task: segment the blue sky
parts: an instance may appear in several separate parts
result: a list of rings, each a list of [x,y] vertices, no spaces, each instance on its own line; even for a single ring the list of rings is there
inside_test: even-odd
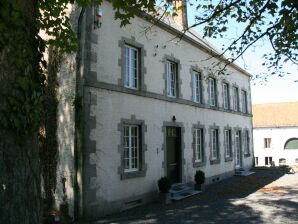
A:
[[[289,63],[284,65],[284,71],[290,73],[284,77],[270,77],[266,83],[261,80],[252,81],[251,85],[252,93],[252,103],[255,104],[262,103],[283,102],[298,101],[298,82],[294,82],[298,79],[298,67]],[[249,49],[243,56],[243,57],[237,60],[237,64],[244,68],[246,70],[253,75],[259,74],[263,72],[268,73],[267,68],[261,65],[265,61],[262,57],[265,52],[268,52],[272,49],[266,41],[258,41],[254,47]],[[240,34],[241,27],[236,23],[232,23],[229,30],[226,35],[223,39],[206,39],[214,45],[219,49],[222,49],[222,44],[226,42],[230,39],[237,36],[237,34]],[[195,12],[194,7],[188,7],[188,15],[189,25],[192,25],[194,22],[194,18]],[[202,33],[202,27],[197,27],[196,30],[200,33]]]

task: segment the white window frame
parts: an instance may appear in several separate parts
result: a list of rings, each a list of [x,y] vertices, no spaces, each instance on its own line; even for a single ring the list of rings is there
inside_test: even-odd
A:
[[[193,134],[193,138],[194,150],[195,162],[202,162],[203,160],[203,129],[201,128],[195,128]]]
[[[247,97],[247,92],[244,90],[242,90],[242,112],[244,113],[248,113]]]
[[[270,138],[264,138],[264,148],[271,148],[272,139]]]
[[[194,71],[193,76],[193,98],[194,102],[201,103],[202,95],[201,97],[202,91],[202,76],[200,72]]]
[[[224,132],[225,150],[226,148],[225,152],[226,158],[231,158],[232,156],[232,133],[231,129],[225,129]]]
[[[239,111],[239,91],[238,87],[233,87],[233,107],[234,111]]]
[[[210,77],[209,77],[208,81],[209,95],[209,105],[212,106],[216,106],[216,80],[214,78]]]
[[[230,103],[229,94],[229,84],[225,83],[223,83],[223,105],[224,109],[229,109],[229,103],[230,105],[229,101]]]
[[[177,97],[177,63],[171,61],[167,61],[166,63],[166,67],[167,83],[167,96],[170,97]]]
[[[125,60],[124,67],[124,83],[125,87],[133,89],[138,89],[139,81],[139,49],[131,46],[129,45],[125,45],[124,48],[124,62]],[[134,56],[135,54],[135,58]]]
[[[140,167],[139,165],[140,163],[140,139],[139,135],[140,127],[137,125],[130,125],[126,124],[124,125],[123,142],[124,154],[123,158],[124,162],[124,172],[131,172],[138,171]],[[133,135],[133,129],[137,130],[136,131],[135,135]],[[126,147],[126,137],[128,141],[128,145]],[[128,129],[128,133],[126,132],[126,128]],[[133,160],[136,159],[136,161]],[[127,161],[128,163],[125,162]]]
[[[219,143],[218,140],[219,142],[218,135],[218,129],[211,129],[211,160],[217,160],[218,158]]]

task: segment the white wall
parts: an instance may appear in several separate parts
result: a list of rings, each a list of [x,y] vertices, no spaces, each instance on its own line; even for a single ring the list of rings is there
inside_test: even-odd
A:
[[[137,17],[131,21],[132,25],[119,29],[120,23],[114,20],[114,13],[109,3],[103,1],[103,13],[101,28],[92,31],[99,37],[97,43],[92,43],[91,48],[97,55],[97,63],[91,61],[91,70],[97,73],[97,84],[93,82],[93,87],[85,87],[85,92],[89,92],[96,97],[96,103],[92,103],[90,117],[96,117],[96,128],[91,130],[90,139],[96,141],[96,152],[89,155],[89,163],[96,166],[96,177],[92,177],[90,181],[90,189],[96,191],[94,206],[99,210],[105,210],[112,203],[116,204],[134,196],[143,195],[149,192],[157,191],[157,180],[166,174],[162,164],[164,160],[164,152],[162,147],[164,143],[164,136],[162,130],[163,122],[171,122],[174,114],[177,122],[182,122],[185,129],[184,138],[185,145],[183,157],[186,161],[182,168],[184,172],[183,182],[189,182],[193,181],[195,170],[202,169],[208,178],[227,173],[232,174],[235,168],[235,159],[225,163],[224,154],[223,128],[228,125],[232,128],[252,130],[251,116],[244,115],[240,113],[225,112],[221,109],[202,108],[194,106],[134,95],[109,89],[95,87],[101,83],[119,86],[118,81],[121,77],[121,65],[119,61],[121,57],[121,48],[118,43],[124,37],[130,39],[135,36],[136,42],[143,44],[146,54],[144,61],[146,69],[145,82],[148,92],[163,95],[165,87],[163,75],[165,73],[163,59],[165,55],[172,56],[179,60],[182,67],[180,74],[182,81],[181,90],[184,100],[192,100],[191,76],[190,71],[191,66],[196,66],[202,69],[204,77],[204,102],[208,103],[207,84],[206,79],[209,74],[207,67],[211,68],[211,60],[205,61],[207,54],[189,43],[182,40],[177,43],[170,41],[174,36],[155,26],[145,35],[143,30],[151,24]],[[146,176],[121,180],[118,170],[121,163],[121,157],[118,148],[121,138],[118,126],[122,119],[130,119],[133,114],[137,120],[144,120],[147,130],[145,134],[145,143],[147,147],[145,154],[145,162],[147,166]],[[206,165],[199,168],[193,168],[193,156],[191,127],[199,122],[206,127],[205,139],[206,143]],[[248,107],[251,112],[249,77],[229,67],[230,75],[218,77],[218,93],[219,108],[222,108],[222,79],[227,80],[231,86],[235,84],[239,87],[239,93],[244,88],[248,94]],[[214,125],[219,126],[220,134],[220,164],[210,165],[209,126]],[[250,147],[251,157],[243,157],[243,167],[250,168],[252,164],[252,135],[250,131]],[[155,48],[156,44],[160,47]]]
[[[254,145],[255,157],[258,157],[259,166],[265,166],[265,157],[272,157],[273,160],[276,166],[278,166],[280,158],[285,158],[287,163],[287,164],[291,165],[295,164],[295,159],[298,159],[298,150],[284,150],[284,146],[287,140],[291,138],[298,138],[298,127],[284,127],[279,128],[255,128],[253,131],[254,141]],[[264,148],[264,138],[271,138],[271,148]]]
[[[98,44],[92,47],[98,58],[97,63],[92,63],[92,69],[97,72],[97,77],[98,81],[114,84],[118,85],[118,79],[121,78],[121,66],[119,66],[118,61],[121,57],[121,48],[118,44],[122,37],[130,39],[132,36],[136,38],[136,42],[142,43],[147,54],[145,57],[145,66],[147,71],[145,75],[145,82],[147,87],[147,91],[162,94],[165,87],[163,76],[164,72],[164,63],[162,63],[165,55],[172,55],[179,60],[182,67],[180,74],[182,81],[182,86],[181,86],[183,98],[190,100],[192,96],[192,89],[190,88],[191,78],[190,70],[193,65],[203,70],[204,80],[208,77],[209,69],[215,69],[212,65],[215,59],[205,60],[209,55],[195,47],[191,44],[182,40],[171,40],[177,36],[165,31],[157,26],[153,26],[145,35],[144,30],[153,24],[151,24],[138,17],[132,20],[130,25],[123,28],[119,29],[120,25],[119,21],[114,21],[114,12],[109,2],[103,1],[103,16],[101,20],[102,24],[100,29],[94,29],[93,33],[98,35]],[[250,102],[250,96],[249,77],[228,66],[228,75],[218,77],[218,86],[219,94],[218,99],[222,107],[222,86],[221,81],[224,79],[230,82],[230,86],[236,84],[239,88],[239,93],[242,88],[248,91],[248,99],[249,111],[251,111]],[[204,96],[207,103],[207,88],[205,88]],[[155,52],[158,55],[154,56]]]
[[[161,164],[164,159],[164,152],[162,148],[164,139],[162,131],[162,126],[164,121],[170,122],[173,115],[175,115],[178,122],[183,122],[185,129],[184,137],[185,143],[184,155],[185,163],[183,167],[185,176],[184,182],[190,182],[194,180],[194,173],[196,169],[202,169],[206,174],[206,178],[227,172],[233,171],[235,166],[233,162],[224,162],[223,131],[223,126],[250,128],[250,118],[214,111],[207,109],[199,109],[195,107],[182,105],[120,93],[103,90],[98,90],[92,89],[91,92],[97,95],[97,106],[92,106],[92,115],[96,115],[97,119],[96,127],[99,127],[91,132],[91,139],[96,140],[97,151],[91,159],[91,163],[96,165],[98,178],[93,180],[93,184],[97,189],[97,196],[108,201],[119,200],[134,194],[140,194],[157,189],[157,181],[160,177],[165,175],[164,169]],[[147,145],[147,150],[145,156],[148,169],[145,177],[121,180],[118,171],[120,164],[120,154],[117,147],[120,143],[120,133],[117,129],[121,118],[129,119],[133,113],[137,119],[144,120],[148,130],[145,134],[145,142]],[[207,161],[206,166],[198,168],[194,168],[192,162],[193,156],[191,128],[193,124],[197,124],[199,122],[205,126],[208,132],[209,126],[215,124],[220,126],[220,148],[221,160],[220,164],[210,165],[209,154],[210,156],[209,138],[210,140],[209,132],[205,134],[206,147],[205,149]],[[243,158],[244,167],[250,167],[252,162],[252,157]]]

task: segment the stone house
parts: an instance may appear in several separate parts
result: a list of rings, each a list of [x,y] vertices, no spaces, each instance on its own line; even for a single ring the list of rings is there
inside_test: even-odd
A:
[[[120,22],[115,20],[112,5],[104,0],[101,6],[82,9],[74,8],[71,14],[71,20],[80,40],[80,50],[78,55],[69,55],[62,64],[59,76],[59,112],[58,137],[60,157],[58,169],[62,176],[67,176],[66,186],[71,216],[75,214],[77,218],[94,219],[113,212],[123,210],[153,200],[157,194],[157,180],[163,176],[167,176],[173,182],[193,183],[196,170],[204,170],[206,177],[206,184],[210,184],[231,176],[240,168],[249,169],[253,163],[252,124],[251,105],[250,74],[233,63],[227,66],[227,75],[216,76],[214,64],[218,59],[209,56],[217,50],[202,39],[198,33],[191,29],[181,36],[186,25],[186,11],[180,12],[176,18],[166,17],[152,25],[143,12],[131,20],[131,25],[120,28]],[[57,188],[57,201],[61,200],[63,190],[60,184]]]
[[[288,102],[286,103],[281,103],[259,104],[253,105],[253,129],[255,157],[255,166],[268,166],[291,165],[298,165],[298,102]]]

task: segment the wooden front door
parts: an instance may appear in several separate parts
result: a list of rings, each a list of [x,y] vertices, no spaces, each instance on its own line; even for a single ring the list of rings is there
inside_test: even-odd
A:
[[[181,129],[178,127],[167,127],[166,138],[166,142],[167,170],[167,177],[170,179],[171,183],[176,183],[181,182]]]

